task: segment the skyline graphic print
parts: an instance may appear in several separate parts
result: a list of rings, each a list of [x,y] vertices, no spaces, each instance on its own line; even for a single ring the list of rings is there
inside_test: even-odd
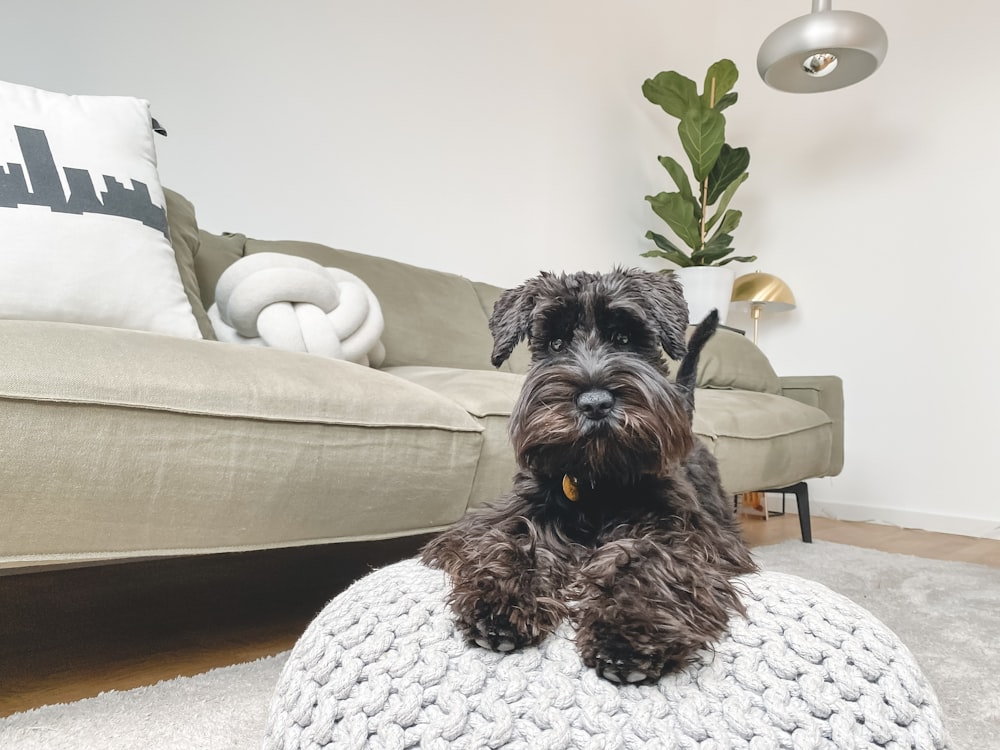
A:
[[[23,205],[47,206],[55,212],[81,215],[87,213],[117,216],[138,221],[160,232],[169,239],[165,209],[152,202],[146,183],[131,179],[132,188],[127,188],[114,177],[102,175],[106,189],[98,195],[94,186],[95,182],[87,170],[71,167],[61,167],[69,192],[68,198],[44,130],[14,125],[24,165],[10,162],[0,166],[0,207],[13,208]]]

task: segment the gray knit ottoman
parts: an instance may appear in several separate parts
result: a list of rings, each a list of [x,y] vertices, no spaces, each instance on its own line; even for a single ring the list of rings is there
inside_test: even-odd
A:
[[[380,748],[586,748],[594,750],[629,748],[775,749],[780,748],[944,748],[948,745],[935,694],[912,657],[895,635],[864,609],[817,583],[776,572],[744,577],[747,618],[732,618],[729,635],[697,664],[652,686],[615,686],[582,665],[574,646],[572,629],[565,624],[539,646],[503,655],[468,645],[456,631],[445,598],[448,584],[444,574],[407,560],[371,573],[328,604],[294,647],[271,701],[265,750]]]

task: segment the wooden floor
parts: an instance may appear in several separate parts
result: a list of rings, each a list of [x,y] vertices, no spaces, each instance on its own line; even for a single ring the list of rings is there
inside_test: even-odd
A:
[[[164,560],[46,572],[0,576],[0,716],[51,703],[75,701],[111,689],[123,690],[267,656],[289,649],[322,606],[350,582],[374,567],[414,554],[424,539],[362,545],[338,545],[330,547]],[[973,562],[1000,567],[1000,541],[988,540],[813,518],[813,538],[939,559]],[[744,520],[745,535],[755,547],[799,537],[797,515]]]

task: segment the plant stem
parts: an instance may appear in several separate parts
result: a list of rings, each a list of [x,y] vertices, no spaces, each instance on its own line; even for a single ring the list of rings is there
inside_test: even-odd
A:
[[[708,177],[707,174],[702,183],[700,229],[700,250],[703,250],[706,244],[706,222],[708,186]],[[713,75],[710,85],[710,107],[714,108],[715,98],[716,79]]]

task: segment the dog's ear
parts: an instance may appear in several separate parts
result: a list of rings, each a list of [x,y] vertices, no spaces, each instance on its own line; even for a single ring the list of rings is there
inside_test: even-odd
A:
[[[673,273],[661,273],[640,271],[638,279],[644,299],[644,306],[655,324],[661,345],[667,354],[674,360],[681,360],[686,352],[685,334],[688,324],[688,307],[683,295],[681,284]]]
[[[495,303],[489,323],[494,342],[491,360],[494,367],[498,367],[509,358],[516,345],[529,334],[535,302],[535,296],[532,284],[528,282],[520,286],[505,291]]]

